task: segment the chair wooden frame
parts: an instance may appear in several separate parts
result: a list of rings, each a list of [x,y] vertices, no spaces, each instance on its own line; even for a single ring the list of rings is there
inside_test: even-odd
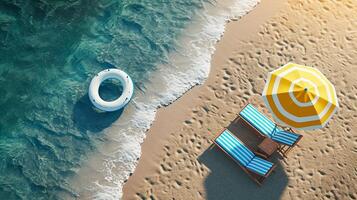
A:
[[[303,135],[299,135],[299,137],[291,146],[275,141],[279,144],[278,153],[279,151],[282,155],[282,156],[286,158],[288,153],[292,150],[292,148],[296,146],[298,142],[302,139]],[[241,120],[250,127],[251,127],[258,136],[263,138],[268,136],[262,133],[257,129],[249,122],[242,117],[241,117],[240,113],[244,110],[249,103],[248,103],[241,109],[238,115],[233,121],[233,122],[237,122],[240,120]],[[291,128],[280,126],[278,124],[273,121],[269,119],[271,121],[275,124],[275,127],[279,127],[283,129],[284,130],[289,131],[293,133],[297,133]]]
[[[286,145],[279,143],[279,146],[278,151],[285,157],[287,157],[287,155],[297,144],[302,138],[304,136],[300,135],[299,135],[298,139],[291,145],[292,146]],[[281,128],[286,131],[292,132],[293,133],[297,133],[291,128],[289,128],[280,126],[280,128]],[[276,126],[278,126],[277,123]]]
[[[214,138],[213,143],[215,145],[220,149],[228,156],[238,164],[242,169],[242,170],[248,174],[248,176],[260,186],[261,186],[264,181],[272,172],[276,167],[276,164],[273,163],[273,165],[269,171],[263,176],[254,172],[250,170],[244,166],[238,161],[234,158],[219,145],[216,141],[217,138],[226,130],[227,130],[232,133],[232,136],[236,138],[238,140],[244,145],[257,156],[259,156],[263,158],[264,159],[266,159],[266,157],[262,154],[253,150],[249,146],[244,143],[238,138],[229,130],[226,128],[225,128]]]

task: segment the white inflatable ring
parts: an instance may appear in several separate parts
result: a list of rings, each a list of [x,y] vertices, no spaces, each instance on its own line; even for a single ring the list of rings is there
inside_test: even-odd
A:
[[[129,102],[132,97],[134,88],[133,83],[129,75],[122,71],[117,69],[107,69],[98,73],[91,81],[88,94],[91,101],[95,107],[103,111],[114,111],[118,110],[122,108]],[[108,79],[116,79],[120,81],[123,87],[123,91],[120,97],[112,101],[105,101],[100,97],[99,92],[99,88],[103,81],[107,80]]]

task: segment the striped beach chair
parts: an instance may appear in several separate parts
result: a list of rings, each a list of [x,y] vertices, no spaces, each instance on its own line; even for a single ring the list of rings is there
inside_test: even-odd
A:
[[[279,151],[285,156],[298,142],[303,136],[295,133],[294,133],[292,129],[284,130],[279,127],[272,121],[260,112],[251,104],[247,104],[241,111],[238,116],[243,119],[246,123],[255,129],[259,134],[263,136],[268,137],[280,144]]]
[[[269,175],[273,170],[276,166],[276,165],[266,160],[259,157],[252,151],[241,141],[236,137],[227,129],[226,129],[214,139],[214,144],[216,145],[239,165],[254,181],[261,185],[265,178],[269,176]]]

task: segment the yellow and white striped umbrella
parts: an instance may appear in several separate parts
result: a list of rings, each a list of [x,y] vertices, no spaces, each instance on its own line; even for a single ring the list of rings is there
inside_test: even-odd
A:
[[[338,107],[338,102],[334,86],[330,82],[320,71],[314,68],[292,63],[288,63],[282,67],[270,73],[262,95],[267,106],[273,114],[276,120],[281,124],[300,129],[312,129],[321,128],[326,125],[328,121],[336,111]]]

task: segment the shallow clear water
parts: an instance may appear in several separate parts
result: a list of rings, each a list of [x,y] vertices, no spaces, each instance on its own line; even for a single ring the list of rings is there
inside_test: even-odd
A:
[[[101,130],[109,126],[120,116],[120,112],[104,114],[93,112],[87,96],[87,89],[92,76],[103,69],[110,67],[117,67],[124,70],[131,75],[138,90],[144,90],[148,72],[155,70],[156,64],[167,62],[167,54],[175,49],[175,40],[196,11],[203,5],[200,0],[163,1],[159,0],[70,0],[66,1],[36,0],[1,0],[0,5],[0,111],[0,199],[59,199],[58,192],[76,195],[68,183],[69,178],[74,175],[88,153],[96,150],[96,140],[102,139]]]
[[[105,101],[113,101],[118,98],[119,98],[123,91],[123,86],[119,80],[113,79],[108,79],[104,81],[103,81],[100,86],[99,89],[99,96]]]

